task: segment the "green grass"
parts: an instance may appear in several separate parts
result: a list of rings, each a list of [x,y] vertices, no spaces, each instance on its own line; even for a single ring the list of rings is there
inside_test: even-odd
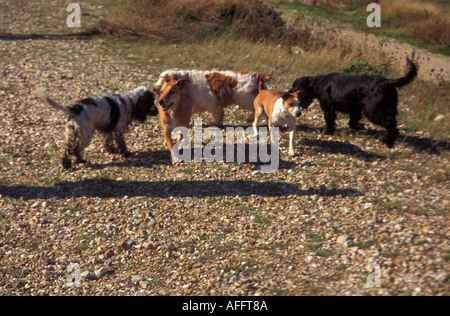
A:
[[[415,30],[414,28],[426,23],[430,24],[430,28],[437,28],[433,31],[437,34],[445,31],[445,25],[438,26],[432,22],[439,18],[445,21],[448,17],[448,2],[442,1],[427,1],[442,5],[442,16],[428,18],[427,20],[424,12],[419,12],[419,15],[409,12],[407,6],[403,9],[399,11],[405,16],[403,20],[398,20],[396,11],[392,12],[387,6],[381,7],[381,28],[368,28],[366,21],[370,13],[366,11],[368,1],[353,1],[347,0],[339,1],[339,5],[335,7],[323,2],[319,1],[315,8],[311,5],[293,1],[266,0],[266,2],[279,6],[280,9],[286,12],[296,12],[304,15],[316,21],[320,20],[330,22],[344,28],[348,28],[360,32],[385,36],[389,37],[401,42],[417,46],[446,56],[450,56],[450,47],[449,43],[438,42],[433,39],[437,35],[431,34],[426,38],[422,35],[424,31],[419,29]]]

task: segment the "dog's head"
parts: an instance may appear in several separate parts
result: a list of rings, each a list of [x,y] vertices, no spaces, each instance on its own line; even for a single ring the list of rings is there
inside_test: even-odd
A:
[[[299,103],[298,94],[297,92],[293,93],[287,93],[283,94],[281,98],[282,100],[283,106],[286,111],[290,112],[292,116],[296,117],[300,117],[302,112],[302,110]]]
[[[145,91],[144,91],[133,109],[133,113],[132,114],[134,119],[141,122],[145,122],[147,118],[147,116],[155,116],[159,113],[157,108],[155,104],[155,95],[153,91],[151,90],[147,90]]]
[[[289,91],[289,93],[293,93],[297,92],[299,96],[300,106],[305,109],[309,107],[312,103],[313,99],[316,98],[314,91],[314,81],[312,77],[304,77],[296,79],[292,86],[292,87]]]
[[[165,74],[160,76],[159,80],[156,82],[152,88],[156,95],[160,96],[162,92],[162,86],[166,83],[171,81],[171,75],[166,73]]]
[[[191,82],[187,79],[178,79],[176,75],[172,74],[170,81],[165,81],[161,88],[161,93],[159,101],[159,105],[161,106],[162,111],[175,110],[179,107],[183,98],[183,95],[186,91],[186,87]]]

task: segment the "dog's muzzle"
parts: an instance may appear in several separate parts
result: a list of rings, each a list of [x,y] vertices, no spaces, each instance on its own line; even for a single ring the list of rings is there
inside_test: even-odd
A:
[[[164,112],[168,111],[173,104],[173,102],[172,102],[168,104],[165,104],[167,103],[163,100],[161,100],[158,102]]]

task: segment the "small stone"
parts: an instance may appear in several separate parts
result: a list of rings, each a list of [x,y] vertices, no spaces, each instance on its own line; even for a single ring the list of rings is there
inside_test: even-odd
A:
[[[42,273],[43,277],[45,280],[49,280],[50,278],[53,274],[53,272],[47,270],[43,270]]]
[[[442,282],[444,282],[448,280],[448,274],[446,273],[442,273],[436,276],[435,277],[436,280]]]
[[[110,250],[106,251],[105,255],[107,258],[111,258],[114,254],[114,251],[112,249],[108,249]]]
[[[80,276],[82,280],[96,280],[97,278],[95,274],[89,271],[85,271],[81,272]]]
[[[441,121],[445,119],[445,116],[443,114],[439,114],[434,120],[436,122]]]
[[[346,235],[341,235],[343,236],[339,236],[336,241],[338,243],[336,244],[344,245],[348,240],[348,236]]]
[[[99,268],[99,269],[95,271],[95,276],[98,278],[100,278],[106,275],[109,271],[106,267],[103,267]]]
[[[132,248],[132,247],[135,243],[135,241],[131,239],[132,240],[125,241],[125,240],[120,243],[119,245],[119,249],[128,250]]]
[[[136,283],[138,283],[144,281],[145,279],[144,277],[137,275],[138,276],[133,276],[131,280],[131,282]]]

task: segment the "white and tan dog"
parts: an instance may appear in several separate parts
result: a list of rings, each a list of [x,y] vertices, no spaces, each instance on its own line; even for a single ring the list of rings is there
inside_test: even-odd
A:
[[[174,77],[178,80],[188,80],[190,84],[184,88],[185,93],[188,94],[192,105],[192,113],[208,112],[212,114],[214,120],[211,125],[217,126],[221,126],[224,115],[224,110],[227,106],[236,105],[243,109],[251,112],[247,120],[253,123],[253,102],[256,96],[259,92],[259,86],[261,85],[267,88],[265,83],[273,79],[271,75],[245,71],[214,71],[192,70],[185,70],[171,69],[160,74],[159,79],[152,88],[157,95],[162,95],[162,89],[164,85],[170,83]]]
[[[260,86],[260,92],[254,101],[255,117],[253,124],[255,135],[258,135],[258,124],[261,117],[265,113],[268,117],[268,123],[271,139],[273,142],[273,127],[286,125],[288,126],[290,142],[289,143],[289,153],[292,157],[295,155],[294,144],[296,129],[296,120],[302,113],[301,105],[311,101],[304,98],[302,98],[302,91],[298,91],[294,93],[290,93],[286,92],[282,93],[278,93],[273,91],[263,89],[264,87]]]

